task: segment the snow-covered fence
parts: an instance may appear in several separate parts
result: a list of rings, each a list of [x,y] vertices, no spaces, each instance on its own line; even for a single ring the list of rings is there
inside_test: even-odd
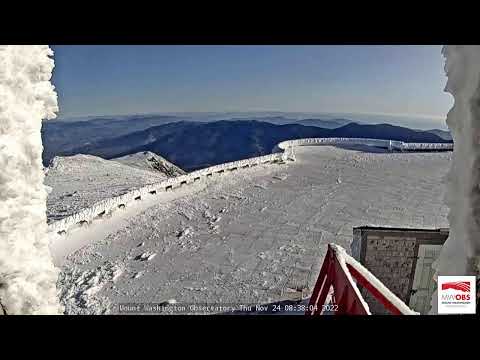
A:
[[[74,226],[89,223],[93,220],[119,208],[125,208],[128,204],[162,192],[168,191],[200,180],[203,178],[211,178],[214,174],[218,175],[258,165],[278,162],[295,159],[293,149],[296,146],[335,145],[364,145],[385,148],[391,150],[409,151],[418,150],[443,150],[453,148],[453,144],[431,144],[405,143],[398,141],[360,138],[307,138],[305,139],[290,140],[279,143],[273,150],[272,154],[221,164],[198,170],[153,184],[147,185],[138,189],[132,190],[125,194],[101,201],[88,208],[83,209],[76,213],[57,221],[50,223],[48,227],[49,231],[53,231],[62,234]]]
[[[379,147],[391,150],[408,151],[424,151],[428,150],[437,151],[446,151],[453,150],[453,143],[408,143],[400,141],[362,138],[304,138],[306,139],[288,140],[280,143],[275,147],[274,151],[286,150],[295,146],[336,145],[363,145]]]
[[[453,143],[402,143],[402,147],[401,150],[406,151],[452,151],[453,149]]]
[[[129,204],[157,194],[163,192],[170,190],[192,183],[197,182],[203,178],[219,175],[228,172],[246,168],[257,165],[278,162],[286,160],[284,151],[282,152],[221,164],[202,169],[187,174],[164,180],[160,182],[144,186],[140,188],[132,190],[125,194],[102,200],[87,208],[85,208],[71,215],[59,220],[53,222],[48,225],[49,231],[63,234],[71,228],[78,225],[89,223],[93,220],[113,211],[114,210],[124,208]]]

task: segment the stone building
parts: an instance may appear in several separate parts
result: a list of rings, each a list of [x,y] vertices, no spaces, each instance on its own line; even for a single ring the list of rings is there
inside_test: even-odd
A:
[[[438,257],[442,246],[448,237],[449,229],[420,229],[402,228],[370,227],[366,226],[353,229],[352,255],[407,305],[412,309],[423,314],[428,314],[433,293],[436,289],[432,264]],[[361,289],[362,295],[369,305],[372,314],[388,314],[387,310],[365,289]]]

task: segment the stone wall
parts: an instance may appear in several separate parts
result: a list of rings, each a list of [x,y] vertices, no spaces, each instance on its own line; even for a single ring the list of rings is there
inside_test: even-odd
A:
[[[352,256],[363,265],[397,296],[408,305],[410,300],[418,255],[419,246],[423,244],[442,245],[448,237],[448,229],[413,229],[391,228],[360,227],[353,229]],[[361,289],[362,294],[369,305],[372,314],[389,314],[379,302],[365,289]]]

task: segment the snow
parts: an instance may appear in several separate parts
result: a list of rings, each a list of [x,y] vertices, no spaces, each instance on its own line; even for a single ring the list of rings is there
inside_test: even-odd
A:
[[[452,144],[405,144],[397,141],[366,139],[305,139],[283,142],[277,146],[274,154],[219,165],[167,179],[151,169],[168,170],[163,158],[142,154],[104,163],[82,155],[65,160],[57,159],[45,173],[41,163],[41,120],[55,117],[57,98],[50,80],[53,67],[52,51],[46,46],[0,46],[0,213],[5,215],[0,218],[0,305],[10,314],[62,313],[64,306],[67,313],[114,313],[122,301],[167,301],[174,298],[182,302],[227,301],[270,302],[292,289],[290,282],[305,283],[310,289],[326,246],[332,239],[337,243],[349,245],[352,226],[380,223],[401,226],[446,227],[445,207],[438,202],[441,192],[439,182],[452,154],[400,154],[332,148],[328,145],[375,147],[393,150],[449,150]],[[446,47],[448,81],[447,88],[457,99],[447,121],[457,142],[450,177],[448,204],[451,208],[452,233],[439,262],[440,273],[453,253],[454,265],[471,268],[478,256],[479,225],[474,220],[477,206],[478,170],[475,147],[478,130],[477,100],[479,47]],[[45,205],[49,193],[48,215],[53,221],[47,226],[55,263],[63,266],[59,278],[49,253]],[[155,194],[171,188],[177,188],[174,194]],[[59,287],[62,306],[58,303],[55,281]],[[232,176],[228,172],[241,169]],[[309,145],[324,145],[320,149]],[[42,185],[46,173],[47,185]]]
[[[445,90],[453,95],[455,102],[447,117],[447,123],[455,143],[451,167],[446,179],[447,191],[445,201],[450,209],[449,217],[450,229],[449,237],[443,247],[439,257],[433,266],[436,270],[436,275],[478,275],[480,271],[480,224],[478,220],[480,207],[480,194],[479,190],[480,182],[480,153],[478,148],[480,129],[480,110],[479,106],[480,96],[480,46],[445,46],[442,51],[446,59],[445,68],[448,79]],[[431,313],[437,313],[437,291],[432,296],[432,308]]]
[[[45,180],[46,185],[53,189],[47,197],[47,217],[50,221],[61,219],[79,212],[80,210],[91,207],[100,201],[107,200],[116,196],[123,195],[135,189],[164,180],[166,177],[160,173],[131,167],[127,165],[93,156],[83,154],[66,157],[55,157],[49,166]]]
[[[0,214],[0,306],[9,314],[57,314],[63,311],[57,297],[56,285],[58,270],[53,265],[48,246],[47,227],[45,214],[47,190],[43,184],[44,174],[41,159],[42,150],[41,131],[42,119],[50,119],[55,117],[55,112],[58,111],[56,94],[50,80],[54,64],[52,50],[46,45],[24,46],[1,46],[0,47]]]
[[[395,227],[447,227],[447,208],[442,204],[443,192],[441,181],[448,169],[452,153],[393,153],[385,151],[349,150],[326,145],[295,147],[296,162],[259,165],[231,174],[218,174],[208,179],[138,202],[139,209],[119,220],[122,213],[54,238],[51,245],[57,264],[62,265],[62,274],[82,273],[94,270],[106,262],[119,265],[126,275],[118,277],[113,286],[103,286],[92,295],[94,299],[88,311],[95,313],[118,313],[118,304],[148,302],[160,303],[174,298],[179,303],[240,303],[257,304],[284,300],[290,290],[298,288],[312,290],[329,243],[333,242],[348,249],[352,238],[352,227],[366,225],[386,225]],[[62,296],[61,302],[68,305],[68,313],[85,313],[85,304]],[[65,275],[59,286],[65,294],[79,287]],[[134,258],[145,253],[157,254],[148,261],[139,261]],[[68,251],[64,250],[70,242],[77,243]],[[269,184],[260,189],[256,184]]]
[[[124,156],[122,157],[111,159],[113,161],[136,168],[143,170],[153,171],[154,172],[165,177],[173,177],[186,174],[186,172],[178,167],[174,165],[162,157],[154,153],[147,151],[141,152]]]
[[[280,174],[273,177],[273,178],[281,181],[285,180],[288,176],[288,174]]]
[[[156,255],[155,253],[150,252],[146,252],[142,254],[137,256],[135,259],[136,260],[145,261],[149,261],[153,259]]]
[[[400,150],[407,151],[412,151],[433,150],[442,150],[444,151],[449,150],[453,150],[453,144],[449,143],[402,143],[402,144],[399,148]],[[392,147],[395,149],[395,146]]]
[[[105,199],[99,199],[94,196],[90,196],[86,193],[86,197],[91,199],[89,206],[80,209],[76,208],[67,216],[63,217],[59,220],[53,221],[49,223],[49,231],[53,233],[65,233],[76,227],[80,224],[90,224],[99,218],[100,214],[108,216],[120,208],[129,207],[145,198],[149,198],[150,195],[181,187],[184,185],[198,182],[197,180],[203,179],[211,177],[224,176],[228,172],[252,166],[258,166],[264,164],[281,161],[287,152],[283,153],[279,153],[241,160],[214,166],[189,173],[144,186],[140,186],[123,194],[112,197],[105,196]],[[96,183],[96,176],[91,176],[88,181],[92,183]],[[102,191],[108,191],[105,186],[101,186]]]
[[[81,271],[74,269],[70,272],[62,272],[58,282],[62,290],[60,296],[65,307],[66,313],[70,313],[72,309],[82,309],[79,314],[95,314],[93,310],[100,306],[107,309],[109,303],[108,299],[102,298],[97,298],[96,294],[109,284],[113,285],[123,273],[118,264],[113,264],[107,261],[105,263],[90,270]],[[65,287],[61,286],[66,282],[71,286]],[[112,285],[110,289],[115,289]]]
[[[182,197],[187,193],[200,189],[206,184],[198,183],[194,183],[188,187],[180,188],[172,192],[167,192],[159,196],[147,193],[142,199],[142,201],[135,201],[131,203],[125,208],[117,208],[111,216],[103,217],[97,221],[94,221],[86,226],[78,226],[70,228],[68,232],[68,238],[63,235],[59,235],[55,232],[50,231],[50,247],[56,250],[52,254],[54,259],[54,263],[60,266],[68,255],[80,249],[91,242],[102,241],[114,229],[124,226],[128,226],[130,219],[140,214],[152,206],[171,201]],[[139,238],[138,247],[144,246],[145,242]]]
[[[151,191],[155,193],[165,191],[214,176],[222,176],[231,171],[266,164],[283,164],[288,160],[295,160],[295,147],[317,145],[326,146],[330,145],[347,146],[353,149],[368,151],[382,152],[382,148],[391,150],[396,148],[401,150],[404,143],[397,141],[356,138],[309,138],[280,142],[273,150],[272,154],[218,165],[206,168],[184,175],[177,176],[163,181],[137,188],[122,195],[111,198],[100,199],[93,197],[90,205],[81,209],[76,208],[66,216],[59,215],[60,220],[51,222],[48,229],[52,232],[64,232],[83,223],[89,224],[102,214],[110,214],[120,207],[124,208],[148,195]],[[451,149],[451,144],[438,144],[437,150]],[[264,189],[275,181],[270,180],[267,184],[258,184],[257,186]],[[414,144],[422,151],[425,144]],[[408,151],[414,151],[416,146],[411,146]],[[283,175],[278,174],[277,178],[283,179]],[[90,182],[95,182],[96,178],[92,177]],[[238,196],[226,194],[221,196]],[[65,212],[65,209],[60,209]]]
[[[192,234],[192,231],[190,227],[189,227],[180,231],[178,235],[177,234],[178,239],[183,239],[187,237]]]

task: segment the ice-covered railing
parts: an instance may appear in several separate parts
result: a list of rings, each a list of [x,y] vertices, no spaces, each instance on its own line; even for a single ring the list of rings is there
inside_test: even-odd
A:
[[[106,214],[116,209],[125,207],[130,203],[140,200],[145,197],[155,195],[160,192],[172,190],[175,188],[198,181],[202,178],[207,178],[216,175],[258,165],[278,162],[286,159],[287,152],[282,153],[276,153],[217,165],[199,170],[183,175],[167,179],[157,183],[144,186],[140,188],[129,191],[128,193],[100,201],[89,207],[81,210],[60,220],[51,222],[48,227],[50,231],[60,232],[59,233],[68,231],[71,227],[88,223],[97,218],[100,218]]]
[[[402,143],[400,150],[405,151],[420,151],[424,150],[441,151],[452,151],[453,149],[453,143]]]
[[[350,256],[347,253],[343,248],[335,244],[330,243],[322,267],[307,308],[306,315],[320,315],[326,312],[342,315],[371,315],[368,305],[363,298],[357,285],[357,283],[366,289],[387,309],[394,315],[418,315],[418,313],[412,310],[400,299],[387,288],[366,268]],[[330,305],[326,303],[330,297]]]
[[[304,139],[290,140],[279,143],[276,147],[276,150],[285,150],[291,147],[298,146],[325,145],[363,145],[372,146],[389,149],[389,150],[410,151],[422,151],[426,150],[441,151],[446,151],[453,150],[453,143],[408,143],[400,141],[363,138],[306,138]]]
[[[295,159],[293,149],[296,146],[335,145],[364,145],[385,148],[392,150],[406,150],[410,151],[417,150],[450,150],[453,144],[410,144],[397,141],[360,138],[308,138],[304,139],[290,140],[279,143],[273,150],[272,154],[221,164],[195,171],[190,173],[165,180],[158,183],[147,185],[143,187],[129,191],[128,193],[100,201],[92,206],[81,210],[76,213],[59,220],[53,222],[49,224],[49,231],[61,233],[65,232],[74,226],[89,223],[93,220],[113,211],[118,208],[126,207],[130,203],[141,200],[145,197],[151,196],[164,191],[168,191],[181,186],[198,181],[203,178],[208,178],[215,175],[263,164],[275,163]],[[430,145],[435,145],[438,147],[430,147]]]

